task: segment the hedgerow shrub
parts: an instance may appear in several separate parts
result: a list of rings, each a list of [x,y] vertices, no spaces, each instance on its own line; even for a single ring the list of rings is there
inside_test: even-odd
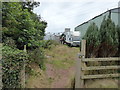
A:
[[[15,40],[14,40],[10,37],[6,37],[4,40],[4,45],[6,45],[12,47],[16,47],[16,45],[15,42],[16,44]]]
[[[21,50],[17,50],[19,49],[12,48],[8,46],[3,46],[2,51],[2,73],[3,71],[2,76],[3,88],[17,88],[21,87],[21,83],[19,82],[21,82],[20,73],[23,68],[24,62],[26,62],[28,59],[28,55],[24,52]]]
[[[34,63],[38,64],[41,69],[44,70],[45,70],[44,58],[45,56],[44,55],[44,51],[42,47],[40,47],[36,49],[28,52],[29,58],[29,63]]]
[[[44,40],[41,45],[41,47],[45,48],[46,49],[50,49],[51,47],[51,45],[56,45],[54,46],[59,45],[59,42],[58,42],[54,40]]]
[[[35,7],[39,6],[40,3],[38,2],[28,2],[28,0],[23,0],[27,2],[3,2],[2,5],[2,42],[4,46],[3,49],[3,58],[2,62],[3,68],[3,87],[13,88],[20,87],[20,79],[19,77],[21,69],[22,71],[24,61],[26,61],[29,56],[29,59],[26,66],[27,67],[31,61],[31,59],[32,59],[42,67],[43,60],[42,62],[41,59],[44,56],[42,52],[43,51],[38,48],[44,46],[42,42],[43,38],[45,34],[45,29],[47,26],[47,22],[42,20],[40,16],[34,13],[33,10]],[[30,50],[34,55],[34,57],[33,57],[22,51],[24,49],[24,45],[28,46],[27,47],[27,51]]]

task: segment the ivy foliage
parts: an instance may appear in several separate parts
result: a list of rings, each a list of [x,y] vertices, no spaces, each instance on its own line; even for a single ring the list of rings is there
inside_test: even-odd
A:
[[[12,48],[8,46],[3,46],[2,49],[3,56],[2,57],[2,68],[3,74],[2,78],[3,84],[3,88],[19,88],[21,87],[21,83],[19,82],[21,82],[20,73],[23,68],[24,62],[27,62],[28,61],[28,57],[27,53],[26,53],[21,50],[17,50],[19,49]]]

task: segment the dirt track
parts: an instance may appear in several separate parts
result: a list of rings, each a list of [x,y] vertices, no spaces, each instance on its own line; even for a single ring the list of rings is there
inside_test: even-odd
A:
[[[34,75],[29,78],[26,85],[27,88],[71,88],[71,84],[74,78],[75,74],[75,70],[76,56],[78,52],[79,54],[79,48],[74,48],[76,47],[71,48],[66,46],[60,45],[55,47],[50,50],[46,50],[46,53],[45,51],[47,62],[45,63],[46,65],[46,70],[44,71],[40,70],[40,68],[38,66],[34,65],[32,66],[34,70]],[[111,80],[113,79],[109,80],[108,79],[106,80],[94,80],[86,81],[86,83],[85,87],[88,88],[118,88],[118,80]]]
[[[70,88],[71,87],[71,83],[75,73],[75,67],[74,66],[68,69],[63,70],[63,69],[56,70],[58,69],[55,70],[50,64],[49,64],[47,65],[48,69],[46,71],[49,78],[53,79],[55,80],[51,83],[50,87],[51,85],[51,88],[62,88],[69,87]]]
[[[72,48],[69,47],[65,45],[58,45],[49,50],[45,50],[46,60],[46,64],[45,62],[46,68],[46,70],[45,71],[39,70],[41,69],[37,66],[35,65],[32,66],[34,71],[35,75],[29,77],[29,79],[27,81],[26,87],[29,88],[71,88],[71,84],[73,79],[74,79],[75,70],[75,66],[76,58],[77,53],[79,53],[79,48],[74,47]]]
[[[77,53],[79,52],[79,48],[74,47],[72,48],[65,46],[60,46],[62,45],[58,46],[51,51],[50,54],[49,51],[46,53],[49,53],[49,54],[46,55],[49,55],[48,60],[48,62],[52,62],[53,60],[53,63],[55,59],[57,61],[61,60],[60,66],[61,65],[63,65],[63,67],[57,67],[58,64],[54,63],[56,64],[52,63],[51,65],[51,63],[47,63],[46,66],[47,67],[46,72],[48,78],[51,79],[50,87],[53,88],[70,88],[71,86],[72,80],[74,79],[75,73],[75,64]],[[66,68],[62,68],[65,67],[68,65],[68,67]],[[72,64],[71,62],[72,60]],[[56,55],[53,55],[54,54]],[[67,61],[64,61],[65,60]]]

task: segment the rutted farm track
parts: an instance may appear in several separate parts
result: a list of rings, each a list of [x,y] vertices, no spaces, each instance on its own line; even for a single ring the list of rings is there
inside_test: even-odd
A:
[[[40,70],[40,68],[35,65],[31,66],[35,69],[34,70],[35,75],[30,76],[28,80],[27,79],[27,83],[26,87],[33,88],[71,88],[72,86],[72,81],[74,80],[75,72],[75,68],[76,56],[78,52],[79,54],[79,48],[75,47],[71,47],[73,48],[63,45],[56,45],[58,46],[54,46],[49,50],[45,50],[46,60],[46,70],[44,71]]]

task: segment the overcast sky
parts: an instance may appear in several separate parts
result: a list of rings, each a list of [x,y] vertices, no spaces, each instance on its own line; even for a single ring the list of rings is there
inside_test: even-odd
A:
[[[73,31],[75,27],[92,18],[108,10],[113,8],[117,8],[118,6],[118,1],[120,0],[41,0],[40,2],[40,6],[34,9],[34,12],[41,16],[43,20],[47,21],[48,25],[46,29],[46,32],[56,33],[59,32],[63,32],[65,28],[71,28],[72,32]],[[37,1],[39,0],[35,0]]]

